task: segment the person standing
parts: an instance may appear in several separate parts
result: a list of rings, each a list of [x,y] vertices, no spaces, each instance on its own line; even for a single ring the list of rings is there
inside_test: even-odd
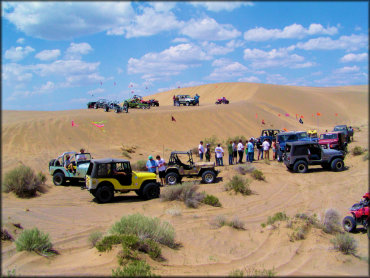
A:
[[[273,160],[277,159],[276,158],[276,139],[272,139],[271,148],[272,146],[273,156]]]
[[[219,166],[223,166],[223,158],[224,152],[221,146],[220,145],[219,143],[218,145],[215,149],[215,153],[218,167]]]
[[[165,172],[166,168],[165,166],[166,164],[164,159],[163,158],[161,159],[160,155],[157,155],[156,158],[156,162],[158,166],[158,172],[162,187],[165,183]]]
[[[176,96],[174,94],[173,99],[173,105],[176,106]]]
[[[158,166],[157,162],[154,160],[152,155],[149,155],[148,160],[146,164],[146,168],[147,168],[149,172],[154,173],[156,173],[156,169]]]
[[[229,165],[233,165],[233,144],[232,146],[233,142],[231,141],[230,141],[227,147],[228,148],[229,160]]]
[[[237,164],[237,145],[235,139],[233,143],[232,142],[233,154],[233,163],[236,164]]]
[[[241,139],[240,138],[238,145],[237,144],[237,149],[239,157],[239,159],[238,163],[242,163],[243,156],[244,150],[244,146]]]
[[[254,150],[253,139],[250,139],[250,140],[247,145],[246,149],[247,161],[249,161],[251,164],[253,161]]]
[[[257,158],[259,160],[261,156],[261,159],[263,159],[263,154],[262,143],[260,138],[258,138],[256,143],[257,151],[258,151]]]
[[[269,153],[270,145],[267,139],[266,138],[262,144],[262,146],[264,153],[264,158],[268,160],[269,160]]]
[[[205,152],[203,144],[203,141],[200,141],[200,143],[198,147],[198,148],[199,153],[200,161],[203,161],[204,152]]]
[[[205,153],[206,162],[210,162],[211,153],[210,152],[210,144],[207,143]]]

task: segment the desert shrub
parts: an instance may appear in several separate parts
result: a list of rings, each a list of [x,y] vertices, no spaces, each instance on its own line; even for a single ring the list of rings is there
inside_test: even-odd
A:
[[[251,195],[252,193],[252,191],[249,186],[250,181],[248,179],[244,179],[240,176],[238,175],[234,175],[231,180],[227,183],[225,185],[225,189],[226,191],[230,191],[232,190],[236,193],[240,193],[244,195]]]
[[[307,223],[321,229],[323,228],[321,224],[317,218],[316,214],[309,216],[307,214],[303,213],[297,213],[295,216],[295,218],[303,220]]]
[[[333,244],[335,249],[336,249],[345,254],[356,254],[357,250],[357,243],[354,238],[353,238],[347,233],[338,233],[331,241]]]
[[[273,217],[269,216],[267,221],[267,225],[271,225],[278,221],[288,220],[286,219],[288,219],[287,215],[283,212],[278,212],[276,213],[272,216]]]
[[[231,277],[243,277],[244,275],[244,271],[239,269],[235,269],[237,270],[232,270],[229,274],[228,276]]]
[[[257,169],[255,169],[251,174],[252,177],[257,180],[265,180],[265,176],[264,176],[263,172]]]
[[[116,222],[109,231],[111,235],[119,235],[126,234],[137,235],[140,239],[149,238],[157,242],[167,246],[172,247],[176,246],[174,239],[175,233],[173,226],[167,222],[161,222],[159,218],[152,218],[144,216],[140,214],[135,214],[122,217],[120,221]]]
[[[136,171],[147,171],[146,165],[146,161],[144,160],[140,160],[136,162],[137,163],[132,164],[132,169]]]
[[[15,268],[11,270],[8,270],[7,273],[7,277],[16,277],[17,276],[16,273],[16,269]]]
[[[227,225],[227,221],[225,216],[223,215],[218,215],[214,217],[213,217],[210,222],[211,226],[219,228],[223,226]]]
[[[94,231],[96,232],[93,232],[89,235],[88,240],[92,247],[96,247],[95,246],[100,239],[102,238],[103,234],[103,233],[99,231]]]
[[[238,144],[240,139],[244,142],[248,139],[244,136],[237,135],[237,136],[227,138],[225,141],[225,144],[229,144],[230,141],[234,142],[235,140],[237,145]]]
[[[273,277],[277,274],[274,268],[270,269],[264,269],[248,268],[250,269],[246,269],[246,277]]]
[[[130,154],[126,151],[128,150],[122,150],[121,153],[123,157],[126,157],[130,159],[131,158]]]
[[[369,152],[368,151],[364,154],[363,159],[364,161],[369,160]]]
[[[210,144],[210,146],[211,148],[216,147],[219,142],[221,142],[217,137],[216,135],[212,135],[212,136],[208,138],[204,138],[202,141],[204,142],[204,146],[207,146],[205,145]]]
[[[151,272],[150,267],[146,262],[142,261],[135,260],[131,262],[130,262],[125,266],[123,268],[119,267],[115,270],[112,270],[112,276],[115,277],[149,277],[154,276]]]
[[[46,180],[47,180],[46,175],[42,172],[41,171],[37,173],[37,176],[38,180],[42,183],[40,184],[45,184]]]
[[[199,157],[199,154],[198,147],[195,147],[191,149],[192,154],[196,156],[197,157]]]
[[[355,156],[363,154],[365,150],[359,146],[355,146],[352,151],[352,154]]]
[[[324,219],[323,222],[323,232],[331,234],[341,231],[340,217],[339,212],[333,209],[328,209],[325,213]]]
[[[181,216],[182,214],[181,208],[180,208],[176,206],[171,208],[170,208],[166,210],[166,214],[172,215],[173,216]]]
[[[122,145],[120,149],[121,149],[122,154],[124,153],[128,154],[129,153],[135,153],[136,146],[130,146],[132,147]]]
[[[249,164],[241,164],[243,165],[238,165],[236,168],[236,170],[239,174],[244,175],[247,173],[252,173],[255,169],[255,167],[253,165]]]
[[[305,239],[306,238],[311,226],[308,222],[304,222],[302,223],[296,227],[294,229],[293,233],[289,235],[290,241],[301,240]]]
[[[7,240],[12,241],[14,240],[10,233],[5,229],[2,228],[1,231],[1,240]]]
[[[191,183],[184,183],[181,185],[177,185],[169,187],[161,193],[160,197],[162,201],[171,201],[176,200],[183,201],[188,207],[197,208],[201,202],[202,202],[205,197],[204,193],[197,192],[199,186],[195,184]]]
[[[142,241],[139,244],[138,250],[147,253],[152,259],[156,260],[160,260],[162,258],[161,247],[154,241],[150,239],[146,239]]]
[[[222,206],[219,200],[216,196],[210,195],[207,194],[205,198],[204,198],[202,202],[205,204],[210,205],[216,207],[220,207]]]
[[[119,235],[115,234],[116,235],[112,235],[106,236],[104,237],[95,244],[95,246],[99,252],[102,252],[111,250],[113,245],[121,244],[123,239],[126,235],[122,234],[123,235]]]
[[[22,164],[5,174],[5,177],[3,183],[4,188],[4,192],[14,192],[17,196],[22,198],[31,197],[35,196],[37,191],[41,191],[42,190],[41,186],[44,180],[39,175],[35,175],[34,171],[29,167]]]
[[[244,228],[244,222],[240,220],[236,215],[229,223],[228,221],[228,225],[236,229],[240,229],[243,230]]]
[[[52,243],[50,242],[49,235],[44,233],[35,228],[31,229],[25,229],[19,236],[15,242],[17,251],[33,251],[46,255],[52,252]]]

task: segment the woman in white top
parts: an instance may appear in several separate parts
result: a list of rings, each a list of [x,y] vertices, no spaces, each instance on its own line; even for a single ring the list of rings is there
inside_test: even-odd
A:
[[[161,185],[164,186],[165,182],[165,171],[166,169],[165,164],[166,166],[165,160],[158,155],[156,157],[156,161],[158,165],[158,167],[159,177],[161,181]]]
[[[262,144],[262,146],[264,153],[264,158],[268,160],[269,160],[269,153],[270,145],[267,139],[266,138]]]
[[[238,144],[237,147],[238,152],[239,156],[239,160],[238,163],[242,163],[243,156],[244,150],[244,146],[241,139],[240,139]]]

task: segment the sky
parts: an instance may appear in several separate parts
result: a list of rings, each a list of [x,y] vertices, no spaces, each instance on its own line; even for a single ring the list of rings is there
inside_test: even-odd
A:
[[[45,111],[85,109],[88,101],[95,101],[101,98],[122,101],[136,94],[146,96],[171,89],[223,82],[247,82],[284,85],[322,87],[368,84],[368,29],[368,1],[294,2],[231,2],[76,2],[10,2],[2,1],[2,110],[41,110]]]

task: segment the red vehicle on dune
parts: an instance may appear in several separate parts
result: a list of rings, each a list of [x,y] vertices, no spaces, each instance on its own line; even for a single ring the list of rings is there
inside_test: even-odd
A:
[[[364,195],[362,200],[358,203],[354,204],[350,209],[351,216],[346,216],[343,220],[342,224],[345,231],[348,232],[353,232],[356,230],[356,226],[359,225],[363,225],[364,229],[367,230],[369,237],[369,213],[370,207],[369,209],[370,201],[370,194],[369,192]]]
[[[347,143],[345,135],[343,132],[338,132],[332,131],[334,132],[329,132],[321,134],[320,135],[319,141],[318,141],[322,148],[327,148],[341,150],[347,152]]]
[[[218,99],[217,100],[215,103],[216,104],[229,104],[229,100],[228,100],[224,97]]]

